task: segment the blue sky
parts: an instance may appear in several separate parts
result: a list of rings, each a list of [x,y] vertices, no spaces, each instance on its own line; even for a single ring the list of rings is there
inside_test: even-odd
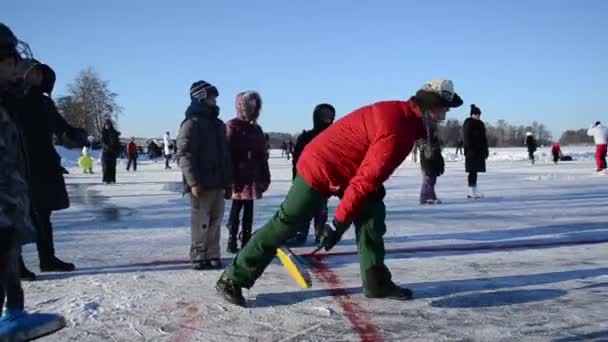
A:
[[[188,91],[192,81],[203,79],[216,85],[220,92],[221,117],[226,120],[234,117],[234,96],[240,91],[254,89],[261,93],[265,104],[260,123],[266,131],[298,132],[312,125],[311,111],[318,102],[334,103],[339,117],[363,105],[381,100],[407,99],[429,78],[451,78],[465,102],[464,106],[449,113],[448,118],[465,119],[471,102],[481,107],[483,120],[493,123],[500,119],[516,124],[526,124],[536,120],[546,124],[556,138],[566,129],[587,127],[596,120],[608,121],[606,101],[608,95],[608,1],[597,0],[507,1],[342,1],[174,1],[22,1],[3,3],[0,20],[9,25],[20,38],[30,44],[36,57],[54,67],[59,77],[54,96],[62,95],[79,70],[92,65],[119,95],[118,102],[125,110],[118,124],[124,135],[159,136],[168,128],[175,136],[189,100]]]

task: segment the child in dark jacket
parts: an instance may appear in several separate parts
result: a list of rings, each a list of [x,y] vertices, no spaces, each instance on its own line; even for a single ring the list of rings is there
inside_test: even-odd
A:
[[[445,170],[445,165],[443,157],[441,153],[441,142],[437,136],[437,130],[434,126],[430,131],[429,138],[421,144],[420,153],[420,157],[423,180],[420,195],[420,204],[438,204],[443,203],[437,197],[434,189],[436,184],[437,178],[443,174]]]
[[[237,237],[239,229],[240,211],[244,210],[242,221],[241,248],[249,241],[252,233],[254,200],[260,199],[270,184],[270,175],[265,137],[261,127],[256,123],[261,111],[262,101],[260,95],[254,91],[247,91],[237,95],[236,100],[237,117],[227,122],[227,132],[229,149],[233,166],[234,182],[232,194],[232,205],[228,225],[229,233],[227,250],[230,254],[238,252],[237,245]]]

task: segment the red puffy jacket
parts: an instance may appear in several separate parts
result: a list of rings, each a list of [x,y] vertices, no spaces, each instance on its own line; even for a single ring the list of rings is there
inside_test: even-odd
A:
[[[366,106],[354,111],[333,124],[306,146],[297,165],[298,172],[313,189],[322,193],[343,196],[335,214],[336,221],[350,223],[360,212],[370,196],[379,191],[383,184],[408,155],[416,140],[426,137],[421,112],[413,100],[407,101],[393,101],[381,102]]]

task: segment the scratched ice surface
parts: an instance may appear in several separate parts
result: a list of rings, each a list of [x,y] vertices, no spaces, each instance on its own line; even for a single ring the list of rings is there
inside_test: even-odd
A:
[[[76,263],[77,272],[39,274],[40,281],[24,283],[28,310],[63,313],[69,326],[42,341],[343,341],[374,340],[397,341],[414,340],[533,341],[544,340],[567,341],[608,339],[608,176],[594,176],[593,148],[564,148],[565,153],[572,154],[576,161],[553,165],[548,148],[537,151],[538,164],[529,166],[525,149],[494,149],[488,163],[488,173],[479,176],[479,185],[486,198],[478,201],[466,200],[466,176],[462,159],[446,149],[446,174],[438,179],[437,194],[445,203],[437,206],[421,206],[417,204],[421,180],[419,165],[407,159],[387,184],[387,206],[386,261],[396,282],[413,289],[417,299],[407,302],[365,299],[361,291],[353,231],[349,231],[334,251],[345,255],[323,258],[319,267],[312,267],[313,288],[300,290],[275,261],[251,290],[245,292],[250,308],[233,307],[216,296],[213,286],[221,271],[192,271],[187,262],[190,237],[188,200],[181,195],[181,173],[177,170],[163,170],[163,161],[151,162],[141,158],[138,173],[126,172],[124,160],[118,163],[117,185],[101,185],[100,164],[96,165],[94,175],[82,175],[75,166],[78,151],[59,151],[71,174],[65,176],[73,207],[54,214],[57,256]],[[271,162],[273,184],[264,199],[255,203],[255,229],[271,217],[290,186],[291,164],[273,151]],[[30,245],[24,251],[26,264],[38,273],[36,249]],[[313,249],[312,243],[295,251],[305,253]],[[227,231],[222,231],[222,252],[225,248]],[[229,263],[232,255],[224,254],[223,263]]]

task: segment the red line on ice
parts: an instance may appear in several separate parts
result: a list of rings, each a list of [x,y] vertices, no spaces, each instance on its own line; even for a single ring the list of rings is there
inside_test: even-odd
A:
[[[345,315],[352,324],[355,331],[364,342],[374,342],[383,340],[379,332],[377,327],[366,314],[365,312],[354,299],[354,298],[347,293],[337,274],[319,260],[310,260],[313,266],[313,272],[329,286],[329,291],[342,308]]]
[[[189,304],[185,306],[186,310],[186,316],[178,324],[179,328],[176,332],[171,339],[172,342],[185,342],[190,340],[196,330],[191,327],[200,320],[199,310],[197,306],[193,304]]]

